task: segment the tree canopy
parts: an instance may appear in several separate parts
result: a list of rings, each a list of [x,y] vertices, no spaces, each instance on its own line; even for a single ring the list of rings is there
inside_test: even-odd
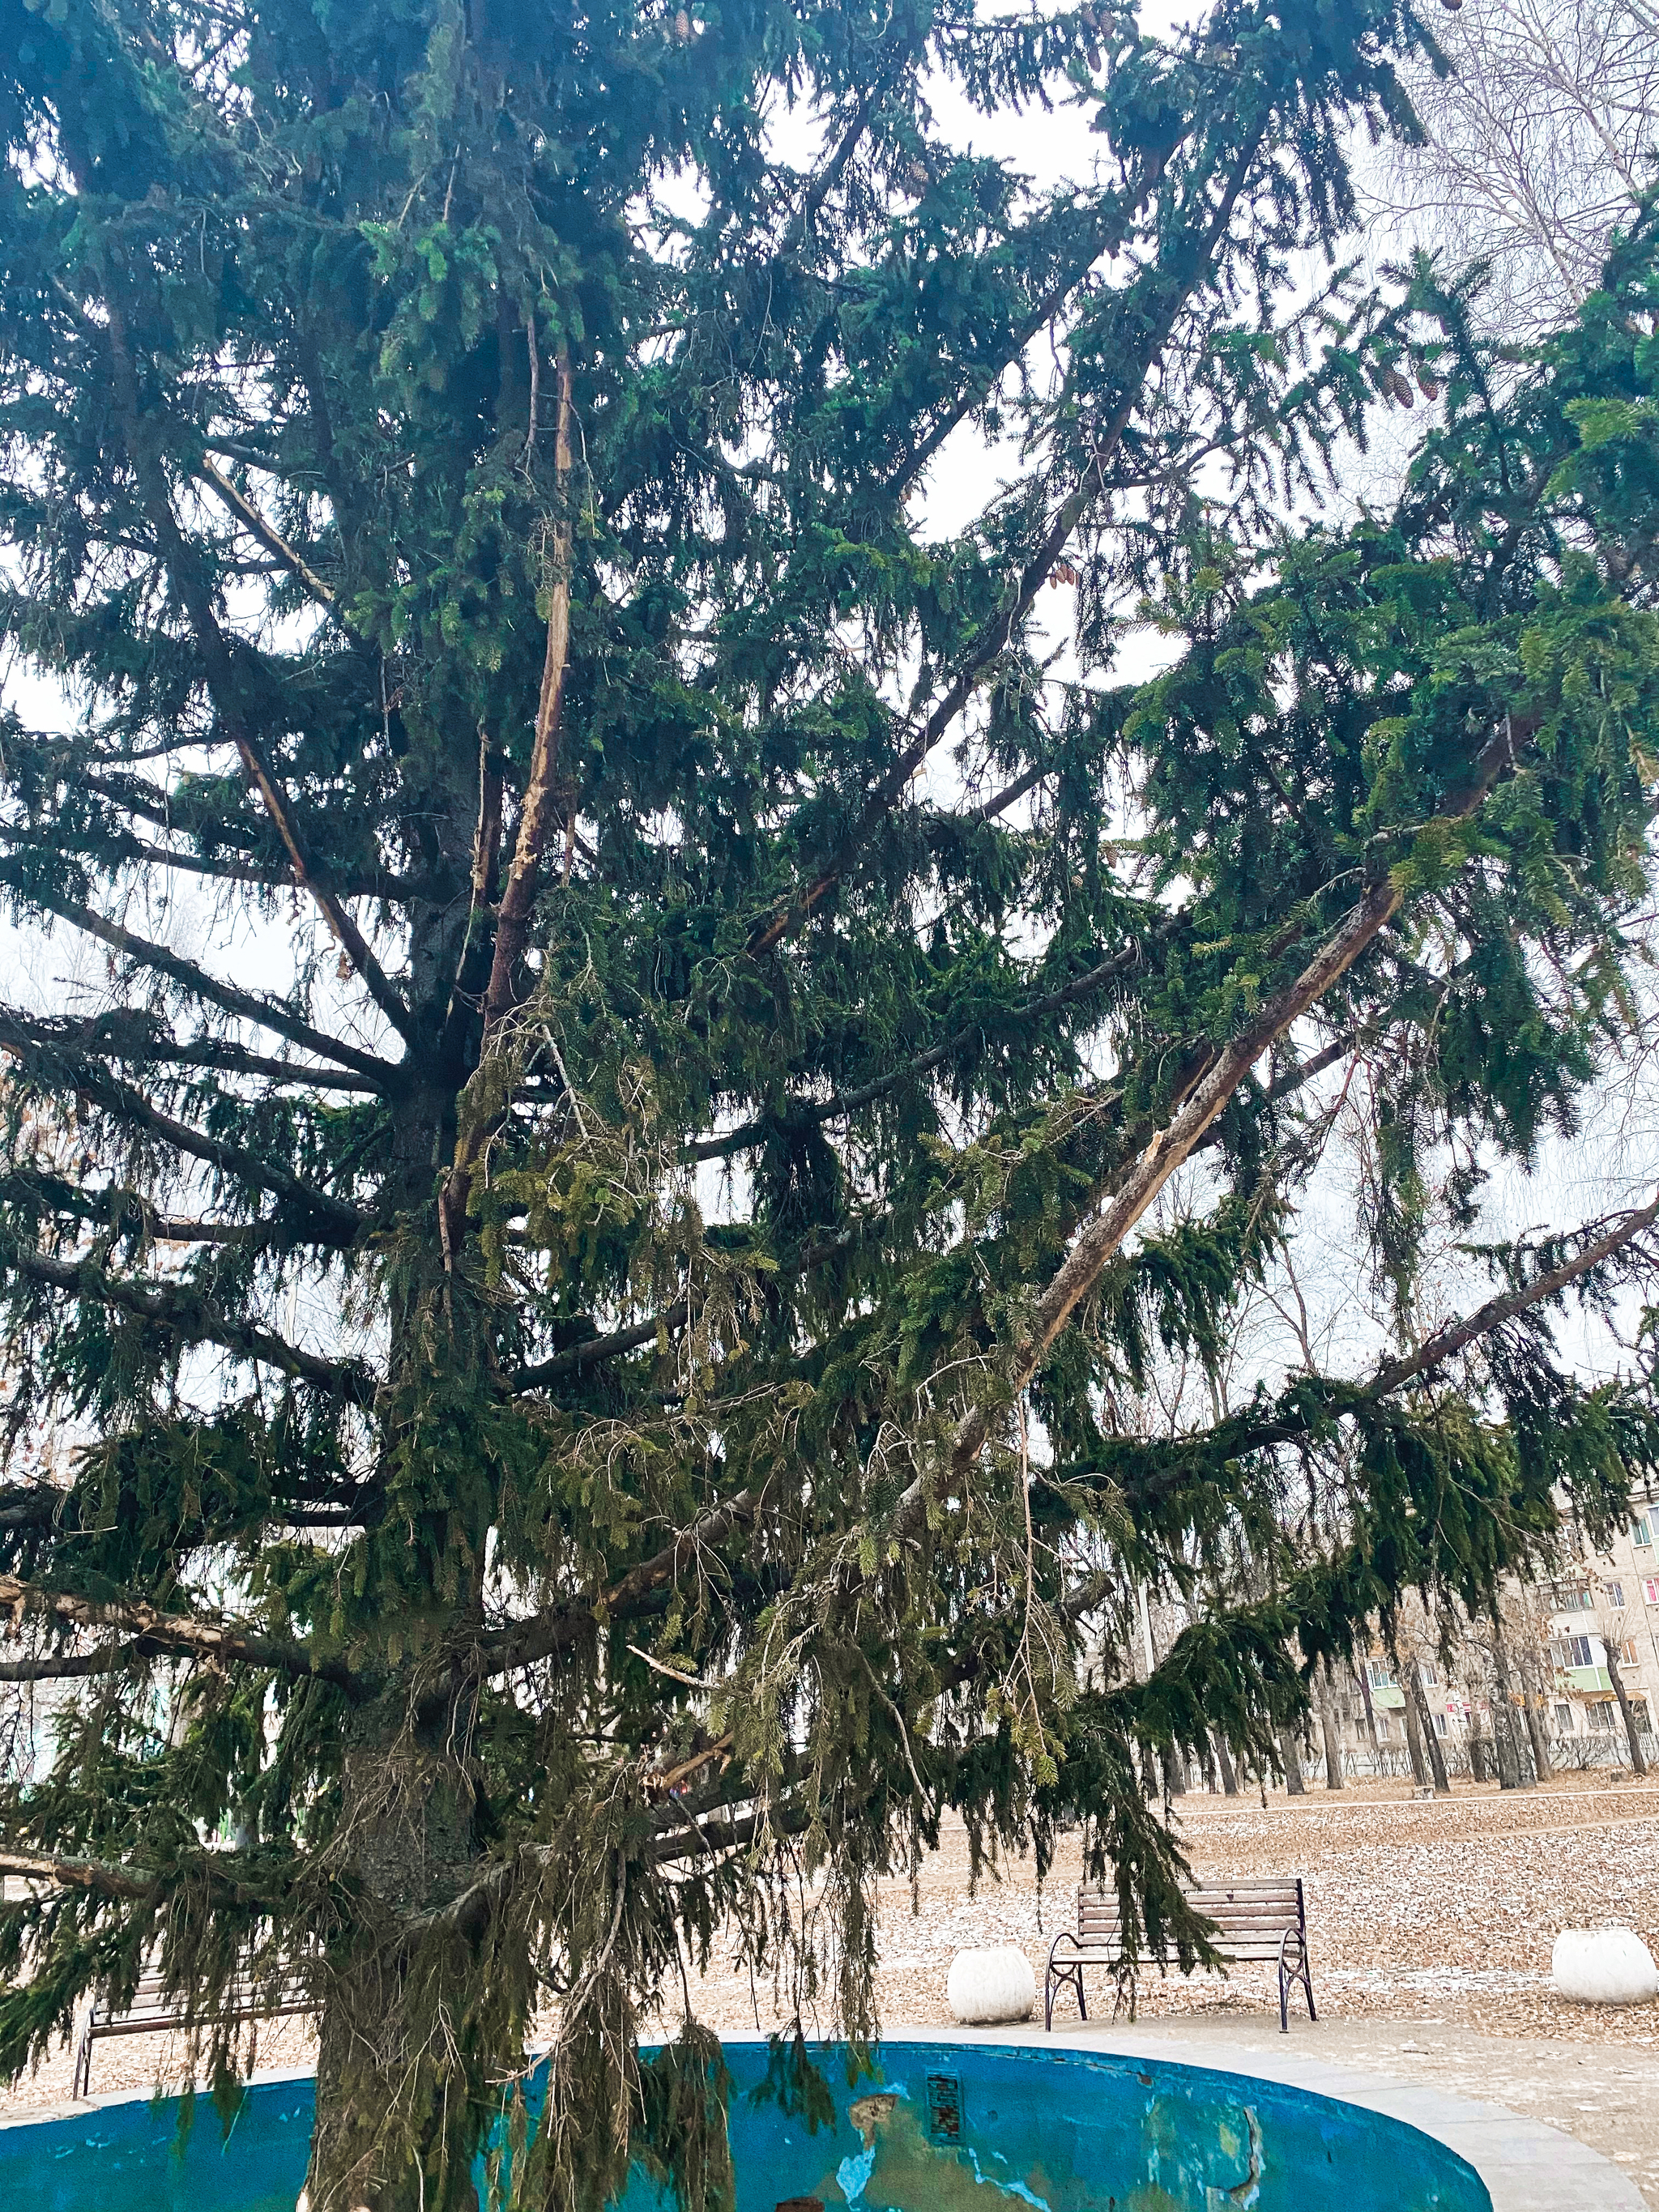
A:
[[[1473,1601],[1549,1542],[1561,1496],[1599,1528],[1655,1451],[1643,1383],[1580,1385],[1551,1345],[1550,1307],[1644,1275],[1656,1206],[1499,1254],[1492,1301],[1364,1376],[1306,1374],[1196,1432],[1139,1434],[1124,1412],[1160,1346],[1212,1359],[1240,1290],[1289,1237],[1344,1069],[1364,1059],[1378,1105],[1378,1261],[1407,1316],[1431,1155],[1469,1207],[1483,1158],[1530,1158],[1632,1022],[1659,700],[1659,225],[1643,216],[1575,325],[1508,356],[1471,336],[1467,290],[1426,263],[1370,292],[1342,264],[1352,131],[1413,130],[1394,70],[1427,34],[1395,0],[1225,0],[1193,32],[1159,40],[1123,12],[736,0],[718,9],[452,0],[0,0],[0,433],[7,455],[0,621],[22,689],[0,725],[0,879],[17,928],[98,966],[0,1006],[0,1267],[10,1409],[0,1562],[18,1689],[62,1682],[50,1756],[0,1786],[0,1866],[36,1881],[1,1927],[0,2069],[27,2065],[94,1984],[121,1991],[159,1957],[229,2093],[239,2048],[214,2002],[232,1976],[307,1975],[322,2007],[312,2212],[461,2207],[489,2127],[517,2128],[532,2017],[556,2008],[544,2117],[496,2183],[521,2203],[601,2204],[637,2155],[711,2206],[725,2190],[714,2047],[694,2022],[647,2063],[637,2044],[720,1929],[858,2042],[875,2033],[873,1884],[961,1813],[979,1849],[1083,1821],[1145,1954],[1206,1955],[1151,1789],[1172,1751],[1271,1766],[1311,1668],[1411,1588]],[[941,118],[1080,105],[1099,139],[1092,179],[1047,189],[960,145]],[[1421,397],[1425,439],[1398,505],[1341,521],[1318,503],[1343,444]],[[1137,1589],[1211,1593],[1150,1677],[1130,1665]],[[1183,1167],[1197,1202],[1157,1210]]]

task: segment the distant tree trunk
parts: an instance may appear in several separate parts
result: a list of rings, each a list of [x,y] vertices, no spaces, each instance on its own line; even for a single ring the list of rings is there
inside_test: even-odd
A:
[[[1376,1713],[1371,1695],[1368,1670],[1368,1662],[1362,1659],[1356,1668],[1356,1672],[1374,1753],[1380,1753],[1381,1744]]]
[[[1229,1796],[1240,1795],[1239,1785],[1224,1738],[1218,1734],[1214,1738],[1217,1764],[1221,1776],[1223,1791]]]
[[[1328,1667],[1318,1669],[1316,1679],[1325,1753],[1327,1790],[1340,1790],[1344,1787],[1343,1757],[1330,1674]]]
[[[1294,1731],[1288,1724],[1279,1729],[1279,1739],[1287,1792],[1291,1796],[1305,1795],[1305,1786]]]
[[[1603,1641],[1609,1677],[1620,1707],[1630,1753],[1632,1773],[1644,1777],[1648,1771],[1647,1763],[1639,1741],[1639,1734],[1622,1678],[1616,1646],[1612,1638],[1604,1637]]]
[[[1406,1689],[1408,1711],[1414,1711],[1419,1721],[1437,1795],[1451,1795],[1451,1785],[1443,1748],[1427,1703],[1420,1663],[1413,1658],[1410,1662]]]
[[[1522,1688],[1523,1707],[1528,1735],[1532,1744],[1536,1773],[1540,1781],[1553,1770],[1543,1714],[1542,1700],[1523,1677]]]
[[[1496,1606],[1491,1617],[1496,1696],[1493,1700],[1493,1735],[1501,1788],[1507,1790],[1529,1786],[1517,1740],[1510,1678],[1501,1624]]]
[[[1404,1679],[1401,1669],[1396,1662],[1396,1680],[1401,1682],[1404,1704],[1404,1717],[1408,1749],[1414,1782],[1419,1788],[1428,1786],[1430,1776],[1425,1758],[1421,1723],[1416,1698]]]

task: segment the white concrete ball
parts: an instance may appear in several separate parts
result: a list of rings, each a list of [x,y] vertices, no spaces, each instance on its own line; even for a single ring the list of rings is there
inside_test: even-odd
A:
[[[1021,2021],[1031,2017],[1036,2000],[1035,1976],[1030,1961],[1018,1948],[1011,1945],[967,1950],[957,1954],[949,1970],[946,1996],[953,2018],[961,2024],[977,2024]]]
[[[1659,1994],[1659,1968],[1647,1946],[1632,1929],[1612,1927],[1595,1929],[1569,1929],[1558,1935],[1553,1948],[1552,1972],[1554,1986],[1561,1996],[1585,2003],[1627,2004],[1650,2000]]]

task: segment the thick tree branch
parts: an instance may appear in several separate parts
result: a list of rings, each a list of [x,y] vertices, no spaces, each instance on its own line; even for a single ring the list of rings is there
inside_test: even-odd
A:
[[[149,1017],[127,1009],[78,1021],[37,1018],[13,1007],[0,1006],[0,1022],[19,1035],[27,1035],[42,1051],[59,1051],[147,1066],[161,1065],[251,1075],[301,1087],[358,1093],[379,1093],[383,1085],[372,1077],[252,1053],[238,1043],[203,1035],[181,1042],[164,1033]]]
[[[319,576],[235,486],[204,454],[198,471],[228,507],[269,552],[301,582],[313,599],[332,613],[336,612],[335,593],[331,586]]]
[[[1103,1210],[1079,1235],[1070,1252],[1037,1299],[1007,1368],[1008,1388],[1015,1397],[1027,1387],[1078,1306],[1176,1170],[1193,1152],[1260,1056],[1346,972],[1397,912],[1404,895],[1390,877],[1374,884],[1294,981],[1269,1000],[1254,1020],[1217,1055],[1164,1128],[1155,1134]],[[1465,789],[1449,798],[1439,819],[1449,823],[1470,816],[1505,767],[1512,766],[1519,736],[1506,720],[1478,757]],[[989,1431],[989,1411],[981,1402],[963,1416],[952,1443],[952,1465],[963,1468],[977,1455]],[[906,1493],[906,1517],[915,1517],[925,1502],[919,1485]]]
[[[24,1661],[0,1662],[0,1683],[32,1683],[39,1681],[88,1678],[122,1671],[137,1660],[150,1655],[152,1649],[142,1638],[85,1654],[60,1652]]]
[[[377,1378],[361,1363],[332,1361],[307,1352],[275,1334],[222,1311],[199,1293],[185,1285],[161,1285],[114,1276],[89,1260],[58,1259],[0,1245],[0,1262],[35,1283],[132,1315],[164,1328],[183,1344],[211,1344],[309,1383],[358,1407],[372,1405],[378,1389]]]
[[[33,1853],[0,1848],[0,1875],[50,1881],[59,1887],[82,1889],[118,1899],[139,1901],[154,1895],[159,1877],[146,1869],[125,1868],[104,1860],[64,1855]]]
[[[227,1663],[248,1665],[299,1679],[325,1680],[355,1698],[368,1694],[368,1685],[340,1661],[319,1656],[303,1644],[193,1616],[164,1612],[142,1600],[99,1601],[47,1589],[10,1575],[0,1574],[0,1611],[9,1610],[15,1619],[38,1617],[78,1627],[103,1627],[135,1633],[156,1650]]]

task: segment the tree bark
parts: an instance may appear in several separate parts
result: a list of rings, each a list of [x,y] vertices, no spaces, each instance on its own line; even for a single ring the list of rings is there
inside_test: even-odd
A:
[[[1358,1663],[1355,1671],[1359,1687],[1369,1733],[1380,1771],[1381,1741],[1368,1673],[1368,1663],[1363,1657]]]
[[[1279,1729],[1279,1739],[1281,1759],[1283,1762],[1287,1794],[1293,1796],[1305,1795],[1305,1785],[1293,1729],[1287,1724]]]
[[[1405,1684],[1409,1710],[1414,1710],[1419,1723],[1437,1795],[1450,1796],[1451,1786],[1443,1752],[1428,1704],[1419,1662],[1413,1658],[1408,1664],[1409,1680]]]
[[[1530,1786],[1517,1740],[1511,1683],[1501,1623],[1496,1607],[1491,1616],[1495,1693],[1492,1702],[1494,1747],[1498,1760],[1500,1787],[1508,1790]]]
[[[1422,1726],[1416,1698],[1410,1685],[1403,1678],[1403,1672],[1396,1660],[1395,1666],[1396,1679],[1401,1684],[1404,1703],[1403,1708],[1408,1750],[1414,1782],[1419,1788],[1429,1786],[1430,1776],[1425,1757]]]
[[[1217,1763],[1221,1778],[1224,1793],[1230,1797],[1240,1795],[1239,1784],[1224,1738],[1218,1733],[1213,1739],[1216,1751]]]
[[[1328,1790],[1340,1790],[1344,1788],[1343,1759],[1340,1730],[1336,1718],[1332,1683],[1328,1668],[1321,1668],[1316,1677],[1326,1762],[1326,1786]]]
[[[1622,1678],[1616,1646],[1612,1638],[1603,1637],[1609,1677],[1619,1705],[1630,1753],[1632,1773],[1644,1777],[1649,1770],[1639,1741],[1639,1734]]]
[[[1553,1771],[1553,1765],[1544,1720],[1541,1698],[1523,1675],[1522,1691],[1526,1723],[1533,1750],[1536,1776],[1541,1781]]]

